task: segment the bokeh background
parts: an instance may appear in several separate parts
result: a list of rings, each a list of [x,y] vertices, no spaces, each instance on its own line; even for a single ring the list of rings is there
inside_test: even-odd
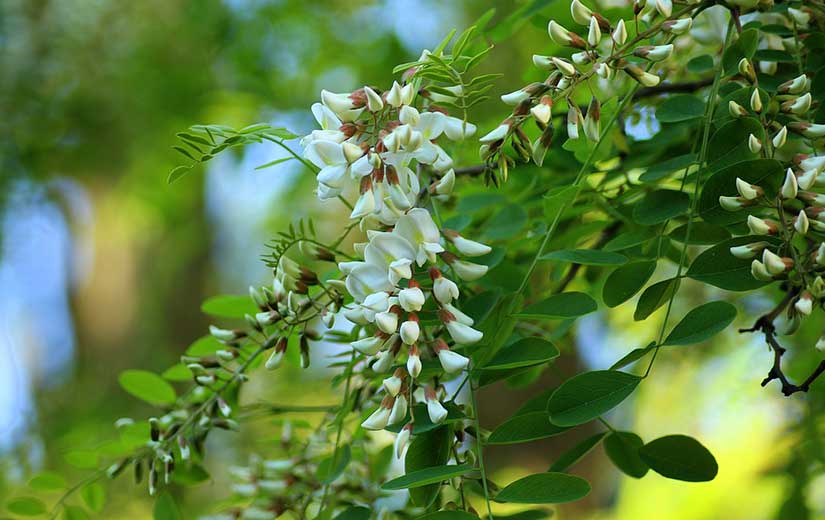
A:
[[[495,47],[484,68],[508,73],[493,90],[498,94],[519,86],[531,55],[546,46],[546,12],[561,2],[452,2],[403,0],[309,2],[302,0],[1,0],[0,5],[0,367],[0,502],[42,469],[60,469],[80,479],[86,472],[67,463],[66,453],[79,449],[104,454],[116,417],[145,415],[149,410],[118,388],[117,374],[134,366],[159,371],[170,365],[209,324],[199,305],[210,294],[243,293],[250,283],[265,283],[270,275],[260,259],[266,241],[293,220],[323,211],[312,198],[312,179],[291,162],[258,171],[254,168],[284,154],[273,146],[261,145],[221,156],[173,185],[166,185],[166,175],[179,161],[174,134],[195,123],[219,123],[238,127],[265,121],[302,133],[314,126],[309,109],[322,87],[341,92],[367,84],[387,84],[393,65],[417,58],[422,48],[434,46],[451,28],[462,28],[495,6]],[[618,473],[598,448],[574,469],[594,482],[594,492],[585,501],[561,508],[560,517],[588,519],[781,519],[825,518],[825,479],[811,478],[806,466],[823,455],[817,409],[804,396],[782,399],[777,389],[758,386],[771,360],[763,345],[729,332],[711,347],[663,355],[647,383],[613,417],[613,423],[649,438],[677,432],[696,435],[715,453],[722,468],[715,482],[684,484],[650,474],[639,482]],[[482,425],[492,429],[535,393],[584,367],[604,368],[652,333],[632,320],[632,305],[579,321],[577,348],[568,350],[556,368],[531,389],[496,386],[481,393]],[[209,466],[216,468],[215,479],[179,495],[187,520],[202,512],[207,498],[221,497],[226,488],[221,468],[273,443],[265,422],[216,439]],[[558,455],[592,432],[585,428],[575,435],[508,447],[489,447],[486,456],[494,479],[504,482],[546,468]],[[291,370],[253,380],[253,391],[276,402],[334,403],[323,369],[303,373]],[[133,487],[125,477],[111,486],[104,518],[150,518],[152,504],[143,487]],[[492,127],[501,113],[494,104],[477,108],[479,127]],[[756,314],[769,302],[746,298],[740,302]]]

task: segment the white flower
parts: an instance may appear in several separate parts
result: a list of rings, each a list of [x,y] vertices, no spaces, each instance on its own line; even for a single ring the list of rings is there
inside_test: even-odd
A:
[[[368,232],[369,242],[364,251],[364,257],[366,262],[383,270],[387,275],[388,280],[394,287],[402,279],[409,279],[412,275],[411,266],[416,257],[416,251],[411,242],[398,233],[392,232],[374,232]]]
[[[372,370],[378,373],[384,373],[388,371],[391,367],[394,361],[395,355],[390,350],[386,350],[377,353],[375,362],[372,366]]]
[[[396,424],[403,420],[407,414],[407,398],[402,394],[398,394],[395,398],[388,420],[388,424]]]
[[[463,370],[468,366],[469,362],[468,358],[450,350],[447,345],[443,340],[439,339],[436,343],[434,349],[445,372],[449,374]]]
[[[751,232],[757,235],[766,235],[773,234],[777,231],[776,227],[770,222],[764,219],[759,218],[752,215],[748,216],[747,224]]]
[[[367,86],[363,87],[367,98],[367,107],[369,111],[373,112],[377,112],[383,109],[384,104],[381,96],[377,94],[374,90]]]
[[[444,116],[444,133],[449,140],[456,141],[461,141],[468,137],[474,135],[477,130],[477,126],[460,118],[449,116]]]
[[[488,266],[481,264],[477,264],[456,259],[449,264],[459,278],[465,281],[473,281],[478,279],[485,275],[488,270]]]
[[[787,135],[787,127],[783,126],[775,135],[772,140],[772,145],[777,149],[782,147],[786,143]]]
[[[502,123],[493,130],[488,133],[478,140],[482,143],[490,143],[504,139],[507,135],[510,129],[510,123]]]
[[[422,290],[416,285],[403,289],[399,292],[398,299],[399,303],[404,310],[408,312],[413,312],[421,310],[425,301],[425,296]]]
[[[329,108],[344,122],[350,122],[356,120],[360,115],[364,107],[356,107],[353,99],[352,94],[343,93],[339,94],[330,92],[322,89],[321,96],[322,103]]]
[[[805,291],[796,302],[794,305],[795,309],[801,314],[805,316],[809,316],[812,312],[813,308],[813,297],[809,292]]]
[[[415,260],[419,266],[423,265],[426,261],[435,262],[436,254],[445,251],[440,242],[440,235],[438,229],[428,211],[422,208],[414,208],[398,219],[394,232],[408,241],[416,249]]]
[[[443,308],[449,312],[460,322],[470,326],[474,325],[474,321],[472,318],[461,311],[456,307],[449,303],[445,303],[447,304],[443,304]]]
[[[403,369],[398,368],[392,376],[383,380],[382,384],[385,389],[389,395],[396,396],[399,392],[403,383],[402,378],[403,372],[400,371]]]
[[[417,345],[412,345],[410,349],[409,355],[406,363],[406,367],[408,372],[413,379],[417,378],[420,373],[422,369],[422,365]]]
[[[763,106],[759,92],[758,88],[755,88],[750,98],[750,105],[752,110],[756,113],[761,113]]]
[[[360,352],[368,355],[372,355],[379,351],[385,340],[377,336],[371,336],[352,342],[351,344],[354,349]]]
[[[764,265],[758,260],[754,259],[751,265],[751,273],[753,277],[759,280],[765,281],[769,281],[773,279],[772,275],[767,271]]]
[[[786,175],[780,191],[782,198],[787,199],[793,199],[797,197],[798,191],[798,186],[797,179],[793,172],[791,168],[787,168]]]
[[[733,256],[740,259],[750,259],[756,256],[769,245],[767,242],[757,242],[740,246],[731,247],[730,251]]]
[[[572,0],[570,7],[571,14],[575,22],[581,25],[587,25],[592,18],[592,11],[584,5],[578,0]]]
[[[531,114],[535,119],[541,123],[546,125],[550,121],[552,114],[552,110],[549,104],[545,103],[539,103],[530,109]]]
[[[781,104],[781,107],[784,112],[800,115],[806,113],[810,109],[812,101],[812,97],[810,93],[807,93],[793,100],[789,100]]]
[[[528,99],[531,97],[531,94],[524,89],[522,89],[506,94],[505,94],[500,97],[502,102],[508,105],[515,106]]]
[[[689,31],[692,25],[692,18],[683,18],[681,19],[668,21],[663,24],[663,28],[665,32],[669,32],[676,35],[680,35],[685,33]]]
[[[601,40],[602,34],[598,22],[595,17],[591,17],[589,22],[588,39],[588,43],[593,47],[597,46]]]
[[[756,154],[760,152],[762,148],[762,143],[757,137],[750,133],[748,140],[748,145],[749,149],[752,153]]]
[[[410,424],[405,425],[396,437],[394,445],[394,450],[396,458],[400,459],[403,454],[405,449],[409,443],[410,438],[412,430],[412,423],[408,423]]]
[[[737,177],[735,183],[737,190],[742,197],[747,200],[754,200],[764,194],[764,192],[761,187],[751,184],[746,181],[742,179]]]
[[[798,215],[794,222],[794,229],[802,235],[806,235],[808,232],[810,224],[808,217],[804,210],[801,210]]]
[[[377,327],[384,333],[391,334],[397,330],[398,326],[398,315],[390,309],[389,311],[381,312],[375,315],[375,322]]]
[[[364,429],[371,430],[383,430],[388,424],[391,411],[390,408],[384,407],[384,403],[382,402],[381,406],[368,417],[361,425]]]
[[[783,273],[788,269],[783,258],[777,255],[766,248],[763,251],[762,263],[763,263],[767,272],[773,275],[777,275]]]
[[[268,370],[273,370],[279,367],[282,363],[284,357],[285,351],[280,351],[276,348],[267,360],[264,367]]]
[[[399,330],[400,337],[405,344],[411,345],[417,342],[420,335],[420,327],[417,320],[409,320],[402,323]]]
[[[360,148],[349,143],[340,144],[333,141],[318,140],[310,143],[305,150],[304,155],[312,163],[320,169],[316,177],[319,183],[324,189],[319,191],[319,195],[323,199],[335,197],[340,194],[348,178],[358,179],[372,172],[372,168],[367,157]]]
[[[612,34],[612,38],[617,44],[622,45],[626,42],[627,38],[627,32],[624,20],[620,19],[615,28]]]
[[[656,0],[655,5],[656,9],[663,17],[668,18],[672,13],[672,9],[673,5],[671,0]]]
[[[435,391],[428,387],[426,391],[425,397],[428,414],[431,421],[436,424],[443,422],[447,416],[448,412],[447,411],[437,398]]]
[[[483,333],[467,325],[456,320],[446,322],[446,326],[450,335],[455,342],[461,344],[471,344],[480,341],[483,337]]]
[[[551,60],[554,65],[566,76],[574,76],[576,73],[576,69],[574,65],[568,61],[561,58],[556,57],[552,57]]]
[[[397,108],[403,105],[408,105],[411,103],[415,93],[411,84],[406,85],[402,88],[395,80],[391,88],[387,94],[386,99],[387,103],[392,107]]]
[[[431,270],[431,278],[433,275],[433,293],[436,300],[443,304],[449,304],[454,299],[459,297],[459,288],[453,281],[445,277],[437,270]]]
[[[436,194],[441,195],[447,195],[451,194],[454,188],[455,182],[455,173],[453,169],[449,169],[441,178],[435,185],[434,189]]]
[[[489,253],[492,249],[490,246],[462,237],[459,233],[443,228],[442,233],[458,250],[461,254],[472,257],[478,256],[482,256]]]

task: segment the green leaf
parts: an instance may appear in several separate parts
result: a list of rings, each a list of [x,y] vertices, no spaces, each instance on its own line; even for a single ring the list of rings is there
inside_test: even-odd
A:
[[[742,57],[750,59],[755,53],[758,41],[758,31],[755,29],[747,29],[740,34],[735,42],[724,51],[722,63],[726,75],[736,74],[738,70],[738,64]]]
[[[704,115],[705,107],[704,101],[693,95],[687,94],[678,94],[667,97],[657,109],[655,114],[657,119],[663,123],[675,123],[700,118]]]
[[[690,311],[673,329],[662,345],[685,345],[702,342],[720,332],[733,322],[737,314],[737,310],[732,304],[722,301],[716,301],[707,303]]]
[[[654,261],[645,261],[635,262],[619,267],[610,274],[606,280],[603,289],[603,300],[608,307],[615,307],[623,303],[640,291],[654,273],[658,262]]]
[[[415,471],[409,472],[402,476],[389,481],[380,486],[385,490],[396,490],[401,489],[416,488],[430,484],[435,484],[467,473],[473,470],[472,464],[464,464],[462,465],[447,465],[430,467]]]
[[[319,463],[317,471],[317,476],[323,483],[327,484],[332,482],[342,475],[351,459],[351,449],[348,443],[339,447],[337,451],[328,457],[324,459]]]
[[[186,355],[198,357],[213,355],[219,350],[223,349],[224,345],[211,335],[205,335],[195,341],[186,349]]]
[[[63,489],[66,485],[66,479],[57,473],[49,471],[45,471],[35,476],[29,481],[28,485],[31,489],[41,491],[49,491]]]
[[[583,249],[575,249],[573,250],[558,250],[544,255],[539,259],[546,260],[550,260],[589,265],[599,266],[612,265],[621,265],[627,262],[627,258],[620,254],[603,250]]]
[[[639,177],[642,182],[654,182],[666,177],[676,171],[682,171],[689,167],[697,162],[697,158],[695,154],[686,154],[663,161],[649,167],[646,172]]]
[[[500,370],[518,368],[536,365],[544,363],[558,357],[559,353],[558,349],[550,342],[536,337],[528,337],[515,342],[499,351],[483,368],[487,370],[494,369]]]
[[[639,449],[639,453],[642,459],[652,469],[661,475],[672,479],[693,482],[701,482],[713,480],[718,472],[718,465],[712,454],[698,441],[691,437],[683,435],[670,435],[652,441]]]
[[[172,405],[176,400],[176,394],[174,389],[168,382],[158,375],[148,371],[131,369],[121,373],[118,379],[120,384],[123,389],[135,397],[154,405]]]
[[[193,379],[193,375],[190,369],[184,363],[178,363],[173,365],[164,371],[161,375],[164,379],[174,382],[179,382],[190,381]]]
[[[610,370],[618,370],[639,360],[645,356],[656,347],[656,342],[651,342],[647,347],[637,348],[631,351],[616,362],[610,367]]]
[[[484,227],[484,236],[490,240],[499,240],[511,238],[517,234],[526,226],[528,218],[526,211],[522,205],[510,204],[505,206],[492,217]]]
[[[600,432],[583,440],[572,448],[561,455],[550,467],[548,471],[553,472],[564,472],[585,456],[602,441],[608,432]]]
[[[210,479],[210,475],[203,466],[196,464],[192,464],[190,465],[176,465],[174,473],[172,475],[172,481],[178,485],[189,486],[193,486],[207,481]]]
[[[640,377],[620,371],[603,370],[579,374],[566,381],[553,393],[548,402],[548,410],[551,422],[560,426],[573,426],[587,422],[594,419],[607,412],[619,404],[633,392],[641,380]]]
[[[6,508],[11,512],[17,515],[26,516],[37,516],[43,514],[47,511],[45,504],[40,499],[33,497],[19,497],[8,500],[6,503]]]
[[[589,483],[582,478],[564,473],[546,472],[527,476],[508,485],[498,493],[494,500],[498,502],[537,504],[551,504],[568,502],[580,499],[587,495],[591,488]]]
[[[639,299],[634,314],[634,321],[641,321],[645,319],[667,302],[678,288],[680,283],[679,278],[672,278],[655,283],[644,290]]]
[[[424,515],[419,517],[415,520],[477,520],[480,518],[465,511],[457,510],[443,510]]]
[[[286,156],[288,157],[283,157],[255,167],[255,170],[260,170],[264,169],[295,159],[295,158],[291,156]]]
[[[751,259],[742,259],[734,257],[730,252],[730,248],[762,241],[774,244],[779,241],[773,237],[761,236],[743,236],[733,238],[720,243],[702,252],[691,264],[686,274],[687,277],[730,291],[748,291],[762,287],[768,283],[754,278],[751,273]]]
[[[191,165],[180,165],[171,170],[167,177],[167,184],[171,184],[175,182],[190,172],[193,166]]]
[[[588,314],[597,310],[597,305],[594,299],[585,293],[579,292],[566,292],[553,295],[542,301],[528,306],[513,316],[524,319],[559,319],[572,318]]]
[[[370,520],[371,516],[371,510],[368,508],[360,506],[351,506],[346,509],[334,517],[334,520]]]
[[[658,190],[647,194],[643,199],[634,205],[633,212],[633,218],[638,224],[649,226],[659,224],[686,213],[690,204],[690,196],[686,193],[673,190]]]
[[[103,486],[96,481],[85,486],[80,490],[80,494],[83,501],[89,509],[96,513],[100,513],[104,508],[106,500],[106,492]]]
[[[778,185],[782,180],[784,173],[781,163],[772,159],[759,159],[736,163],[720,170],[705,180],[698,204],[698,208],[701,218],[707,222],[720,225],[728,225],[746,220],[748,211],[731,212],[723,209],[719,203],[719,196],[737,196],[736,179],[740,178],[750,183],[763,187],[769,195],[775,192]]]
[[[438,428],[443,425],[451,424],[466,418],[465,414],[462,411],[453,401],[443,403],[448,413],[445,419],[442,423],[433,423],[429,417],[425,403],[418,403],[410,407],[414,418],[412,435],[415,435]],[[405,419],[394,425],[390,425],[385,429],[395,433],[399,432],[408,421]],[[440,373],[440,363],[435,365],[439,367],[439,371],[434,373]],[[426,362],[424,371],[426,372]]]
[[[64,508],[63,520],[89,520],[90,518],[88,514],[82,507],[78,506],[70,505],[66,505]]]
[[[617,431],[612,433],[605,439],[604,444],[605,451],[608,457],[619,470],[628,475],[634,478],[642,478],[647,474],[649,467],[639,455],[639,450],[644,444],[643,440],[635,433],[629,432]]]
[[[65,454],[64,458],[68,464],[80,469],[93,469],[97,468],[99,461],[99,453],[93,450],[88,450],[85,449],[81,450],[73,450]]]
[[[158,496],[155,502],[153,513],[153,520],[182,520],[182,516],[176,503],[172,496],[167,492],[163,490]]]
[[[729,239],[731,235],[729,231],[723,227],[709,223],[699,221],[689,224],[685,224],[672,230],[668,235],[673,240],[683,243],[687,241],[689,245],[713,245],[725,240]],[[687,230],[690,225],[690,237],[687,236]]]
[[[750,117],[731,120],[719,128],[712,136],[708,144],[707,153],[708,162],[711,171],[717,171],[729,166],[745,161],[756,159],[757,155],[751,152],[748,146],[748,138],[751,133],[764,142],[765,136],[764,130],[761,124],[757,119]]]
[[[450,448],[453,435],[451,427],[440,427],[414,436],[405,456],[405,469],[409,474],[426,468],[442,466],[446,464],[450,457]],[[428,507],[437,498],[440,484],[431,484],[425,486],[414,488],[409,491],[411,501],[416,505],[422,507]]]
[[[653,238],[654,236],[649,228],[645,228],[637,230],[631,231],[619,235],[607,242],[602,250],[612,252],[624,250],[644,243]]]
[[[709,55],[704,54],[693,58],[687,63],[687,70],[692,73],[701,73],[711,71],[714,67],[714,62],[713,58]]]
[[[490,434],[485,444],[494,445],[514,444],[528,442],[560,434],[567,430],[568,428],[555,425],[549,422],[546,410],[518,413],[501,424]]]
[[[214,316],[228,318],[243,318],[245,314],[255,315],[259,310],[250,297],[248,296],[222,295],[209,298],[200,306],[203,312]]]

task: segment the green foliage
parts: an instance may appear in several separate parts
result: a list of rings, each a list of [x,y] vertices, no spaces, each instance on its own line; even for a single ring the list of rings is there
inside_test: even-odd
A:
[[[528,476],[513,482],[500,491],[496,496],[496,501],[502,502],[536,504],[552,504],[568,502],[580,499],[587,495],[591,488],[587,481],[579,477],[557,472],[547,472]]]

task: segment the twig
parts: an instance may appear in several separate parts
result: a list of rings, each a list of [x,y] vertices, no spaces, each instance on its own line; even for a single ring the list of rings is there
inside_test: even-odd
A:
[[[647,87],[639,89],[634,96],[634,99],[639,99],[665,93],[681,93],[694,92],[703,88],[709,86],[713,83],[713,77],[690,82],[678,83],[666,83],[651,87]]]

